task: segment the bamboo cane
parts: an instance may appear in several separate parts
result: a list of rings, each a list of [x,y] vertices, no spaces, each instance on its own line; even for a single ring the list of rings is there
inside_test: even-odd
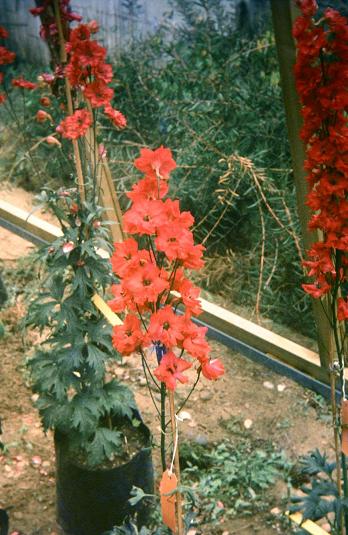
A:
[[[177,485],[178,489],[176,493],[176,503],[177,525],[177,535],[184,535],[183,517],[182,502],[182,496],[180,490],[181,480],[180,469],[179,454],[178,441],[177,426],[175,409],[174,398],[174,393],[168,389],[168,393],[170,412],[171,422],[173,442],[175,451],[174,452],[174,459],[175,473],[177,480]]]
[[[85,193],[84,180],[78,142],[75,138],[72,142],[75,160],[76,171],[77,173],[78,185],[80,196],[82,203],[85,199]],[[60,46],[60,58],[61,62],[65,65],[67,60],[66,50],[59,5],[59,0],[54,0],[54,8],[59,38]],[[70,83],[67,77],[65,75],[65,88],[68,112],[70,116],[74,113],[73,105],[72,96]]]

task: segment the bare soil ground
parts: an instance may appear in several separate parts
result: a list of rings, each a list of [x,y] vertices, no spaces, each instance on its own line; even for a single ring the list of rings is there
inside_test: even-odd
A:
[[[213,384],[203,379],[185,408],[190,417],[180,424],[180,438],[206,443],[214,442],[226,439],[237,440],[241,432],[258,439],[272,441],[276,447],[285,451],[289,458],[294,459],[318,447],[332,454],[333,440],[329,426],[320,415],[320,411],[312,394],[295,383],[275,374],[216,342],[212,342],[214,356],[221,358],[226,366],[226,376]],[[0,507],[7,509],[11,518],[10,531],[28,535],[53,535],[57,530],[55,523],[55,494],[54,453],[52,436],[43,434],[33,401],[25,370],[25,357],[33,340],[33,336],[25,337],[20,322],[25,310],[21,295],[1,312],[1,318],[7,333],[0,341],[0,412],[3,434],[1,438],[6,447],[0,458]],[[143,417],[151,428],[157,442],[159,437],[159,425],[145,385],[143,385],[141,365],[136,355],[125,359],[123,366],[113,367],[113,373],[133,387]],[[262,535],[285,532],[276,519],[270,521],[271,515],[263,513],[251,517],[228,520],[204,534],[251,535],[255,533]],[[8,267],[15,265],[17,259],[28,253],[32,245],[0,228],[0,261]],[[30,210],[32,196],[16,188],[0,193],[0,197]],[[271,491],[271,507],[282,507],[282,497],[285,493],[285,485],[280,481]],[[184,397],[185,389],[179,391],[179,399]],[[252,424],[246,430],[245,423],[248,418]],[[235,421],[234,427],[227,424]],[[155,455],[157,463],[157,449]]]

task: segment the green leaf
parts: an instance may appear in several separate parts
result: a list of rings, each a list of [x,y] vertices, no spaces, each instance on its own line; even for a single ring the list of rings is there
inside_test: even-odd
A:
[[[122,434],[118,431],[109,429],[104,427],[99,427],[96,431],[93,439],[86,448],[88,455],[88,459],[91,465],[96,465],[100,464],[107,459],[111,460],[115,454],[122,452]]]

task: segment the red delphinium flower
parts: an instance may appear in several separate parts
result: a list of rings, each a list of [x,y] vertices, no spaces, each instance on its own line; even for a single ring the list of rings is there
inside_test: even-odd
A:
[[[126,233],[144,235],[152,235],[156,233],[157,229],[163,222],[163,203],[160,201],[146,201],[146,200],[141,203],[136,203],[124,214],[123,223]]]
[[[122,284],[113,284],[111,287],[111,291],[114,297],[113,299],[108,301],[108,304],[112,310],[116,313],[124,312],[130,306],[131,299],[124,288]]]
[[[161,342],[165,347],[170,348],[178,345],[182,340],[184,336],[183,333],[182,318],[176,315],[170,306],[167,305],[151,315],[148,328],[147,339],[150,342]]]
[[[168,192],[168,182],[164,180],[159,180],[153,177],[146,177],[132,186],[132,191],[128,192],[127,195],[134,203],[138,203],[147,200],[151,200],[162,199]]]
[[[5,47],[4,46],[0,46],[0,65],[10,64],[11,63],[15,60],[16,54],[13,52],[12,52]]]
[[[186,308],[187,312],[192,315],[197,316],[202,312],[201,302],[198,298],[200,294],[200,289],[194,285],[191,281],[187,279],[183,279],[178,286],[178,290],[181,296],[181,299]]]
[[[119,111],[113,108],[110,105],[106,105],[104,109],[105,114],[109,117],[115,126],[122,129],[126,127],[127,123],[127,121],[124,115]]]
[[[206,339],[207,327],[200,327],[194,324],[193,322],[186,318],[184,325],[183,332],[184,337],[181,343],[182,347],[193,357],[198,359],[201,363],[206,362],[209,358],[209,354],[211,349]]]
[[[219,359],[213,359],[202,363],[201,370],[202,368],[202,373],[207,379],[211,380],[215,380],[224,374],[224,367],[222,363]]]
[[[111,82],[113,77],[113,73],[111,64],[101,63],[100,63],[93,67],[92,66],[91,72],[96,79],[107,84]]]
[[[348,304],[347,299],[342,299],[344,298],[340,297],[337,302],[337,317],[338,321],[343,321],[348,320]]]
[[[193,365],[182,358],[177,358],[172,351],[168,351],[163,357],[158,367],[154,370],[154,374],[160,382],[164,382],[169,390],[175,390],[176,386],[176,381],[183,383],[188,383],[188,377],[182,374],[184,371],[190,368]]]
[[[56,129],[63,137],[70,139],[77,139],[85,134],[92,123],[92,118],[90,112],[86,110],[76,110],[72,115],[65,118]]]
[[[84,95],[90,102],[93,107],[98,107],[105,106],[113,97],[114,93],[113,89],[109,88],[103,81],[96,80],[96,81],[86,85],[84,91]]]
[[[133,238],[129,238],[122,242],[114,243],[114,251],[111,260],[112,267],[115,274],[121,277],[126,276],[131,271],[144,266],[151,261],[149,252],[146,250],[138,250],[138,243]]]
[[[8,38],[9,35],[7,30],[4,27],[0,26],[0,38],[4,39]]]
[[[163,179],[168,179],[170,172],[176,168],[176,164],[172,156],[172,151],[169,149],[162,146],[155,150],[151,150],[146,148],[141,149],[140,153],[140,157],[136,159],[134,163],[135,167],[148,176],[152,176]]]
[[[130,276],[124,279],[123,283],[126,290],[132,297],[135,304],[140,305],[144,305],[148,303],[155,303],[157,300],[160,294],[169,288],[169,284],[165,276],[165,272],[152,263],[148,263],[143,267],[141,267],[131,272]]]
[[[20,78],[12,79],[12,82],[11,82],[14,87],[17,87],[28,90],[33,90],[37,88],[37,84],[34,83],[24,79],[23,77],[18,77]]]
[[[125,318],[123,325],[113,327],[113,335],[112,339],[114,347],[123,355],[129,355],[134,352],[140,348],[143,342],[143,334],[141,330],[141,326],[140,321],[136,315],[132,314],[128,314]]]

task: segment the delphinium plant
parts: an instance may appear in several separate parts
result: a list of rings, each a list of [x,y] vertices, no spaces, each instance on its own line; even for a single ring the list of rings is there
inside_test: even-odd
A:
[[[20,77],[11,80],[11,85],[22,92],[24,103],[27,91],[34,92],[38,102],[38,112],[30,119],[46,126],[46,134],[39,140],[54,146],[69,167],[71,186],[53,190],[46,187],[39,198],[55,215],[61,226],[62,235],[38,253],[43,273],[42,289],[30,305],[26,324],[40,330],[41,339],[28,363],[35,391],[38,395],[37,405],[45,428],[68,435],[72,450],[80,454],[87,465],[94,466],[114,457],[116,451],[122,451],[123,436],[115,423],[118,416],[132,418],[135,405],[131,391],[115,379],[105,382],[107,363],[118,356],[110,342],[110,327],[90,300],[95,293],[103,294],[112,281],[111,265],[107,255],[100,256],[100,250],[110,251],[108,228],[103,222],[105,210],[100,206],[102,192],[98,171],[105,160],[106,148],[98,146],[97,115],[102,110],[118,128],[122,128],[127,124],[124,116],[112,107],[113,90],[110,86],[113,74],[112,67],[106,61],[106,50],[92,37],[99,29],[95,21],[70,29],[70,22],[82,20],[80,16],[72,12],[68,0],[43,2],[31,10],[33,15],[42,17],[41,36],[48,41],[52,56],[53,72],[41,74],[37,83]],[[12,115],[16,113],[2,72],[0,81],[3,85],[0,101]],[[0,65],[7,65],[14,61],[16,55],[1,45],[0,50]],[[6,38],[8,33],[1,27],[0,38]]]
[[[122,315],[123,324],[114,327],[112,340],[115,348],[126,357],[135,352],[139,353],[150,394],[155,405],[161,423],[161,459],[164,478],[171,478],[175,464],[175,484],[169,489],[176,492],[177,512],[176,523],[166,522],[166,512],[163,520],[181,535],[183,531],[180,488],[180,474],[176,415],[183,405],[175,408],[174,393],[179,383],[187,383],[189,379],[185,372],[191,368],[195,369],[193,385],[187,397],[192,394],[201,374],[208,380],[215,380],[225,372],[220,359],[211,359],[209,345],[206,339],[207,328],[196,324],[192,319],[203,311],[199,298],[199,288],[192,284],[187,275],[190,270],[200,269],[203,265],[203,245],[195,244],[191,227],[195,221],[189,211],[180,211],[179,201],[167,196],[170,173],[175,169],[176,164],[169,149],[161,147],[155,150],[142,149],[140,157],[135,160],[135,167],[145,175],[132,188],[128,195],[132,203],[123,218],[124,230],[130,236],[121,243],[115,243],[115,249],[111,259],[113,270],[119,281],[111,287],[114,297],[108,304],[114,312]],[[169,426],[172,432],[172,455],[168,456],[166,441]],[[151,388],[157,389],[160,394],[160,407],[155,401]]]
[[[68,435],[72,450],[84,457],[87,465],[94,466],[114,457],[116,451],[123,452],[124,438],[115,425],[115,419],[125,417],[132,419],[132,410],[135,406],[132,393],[115,379],[105,382],[106,366],[110,360],[118,357],[110,342],[110,328],[101,314],[94,306],[91,299],[96,292],[103,294],[111,281],[109,259],[99,257],[98,248],[107,248],[107,227],[101,223],[102,209],[93,202],[92,191],[86,190],[86,196],[92,198],[81,204],[77,187],[68,190],[44,191],[41,197],[61,222],[63,235],[40,252],[40,259],[44,264],[45,273],[41,291],[30,304],[26,325],[39,328],[44,338],[36,348],[35,355],[28,361],[33,383],[33,389],[39,396],[36,403],[45,429],[52,429]]]
[[[348,208],[348,126],[347,121],[348,99],[348,20],[335,9],[327,8],[320,14],[315,0],[300,0],[298,4],[303,14],[295,22],[293,31],[297,44],[297,59],[295,69],[297,88],[302,105],[303,127],[300,133],[306,149],[305,167],[309,189],[307,204],[313,212],[309,224],[310,230],[317,232],[317,238],[308,252],[308,258],[304,263],[313,282],[302,285],[304,290],[315,299],[320,299],[330,323],[333,342],[333,350],[328,349],[331,379],[333,423],[335,437],[337,498],[341,502],[334,526],[338,533],[347,533],[348,527],[347,501],[348,497],[348,480],[346,456],[348,452],[347,427],[348,421],[345,376],[348,309],[348,228],[347,224]],[[341,414],[336,405],[336,387],[341,392]]]

